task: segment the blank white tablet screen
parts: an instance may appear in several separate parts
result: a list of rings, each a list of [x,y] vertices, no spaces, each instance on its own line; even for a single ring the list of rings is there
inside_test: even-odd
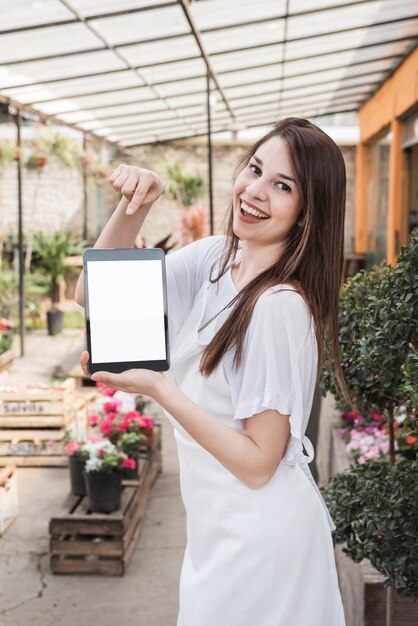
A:
[[[166,358],[164,319],[164,305],[162,271],[162,264],[160,260],[121,261],[87,261],[91,349],[91,363],[101,363],[162,360]]]

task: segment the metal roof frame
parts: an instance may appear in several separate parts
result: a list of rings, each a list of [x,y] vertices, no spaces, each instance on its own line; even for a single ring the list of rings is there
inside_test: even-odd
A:
[[[125,133],[139,129],[147,136],[161,123],[158,138],[172,137],[171,129],[184,129],[183,136],[193,132],[208,119],[204,107],[208,75],[211,87],[218,99],[218,112],[212,112],[212,128],[217,129],[220,124],[231,131],[256,123],[270,123],[279,115],[294,111],[301,115],[328,114],[341,109],[340,103],[351,103],[354,111],[380,86],[418,42],[418,10],[405,0],[311,1],[307,7],[295,0],[259,0],[258,4],[243,0],[229,0],[223,22],[219,12],[220,0],[150,0],[145,4],[132,0],[116,11],[99,1],[93,5],[85,0],[50,0],[50,6],[57,6],[50,21],[33,12],[32,23],[28,23],[28,13],[21,17],[11,0],[5,0],[9,6],[0,34],[0,46],[3,38],[15,35],[23,42],[44,31],[49,44],[32,50],[30,46],[8,51],[9,63],[0,63],[0,101],[10,103],[21,110],[27,109],[43,118],[125,146],[131,145]],[[90,33],[77,50],[63,42],[68,26],[79,27]],[[164,43],[179,44],[194,41],[194,54],[187,51],[176,58],[164,57]],[[144,22],[153,24],[150,30],[133,39],[133,30],[125,32],[119,24]],[[68,58],[69,63],[76,59],[80,66],[72,73],[61,73],[49,64],[53,61]],[[161,46],[156,57],[141,55],[151,42]],[[101,54],[106,51],[115,59],[115,64],[99,67]],[[169,32],[161,21],[164,15],[175,15],[176,23]],[[240,31],[252,34],[249,43],[244,46],[237,35]],[[202,114],[196,113],[199,94],[202,98]],[[121,87],[111,85],[112,76],[120,78]],[[328,30],[323,27],[329,15],[334,17]],[[298,42],[306,42],[306,52],[299,47]],[[304,89],[306,94],[301,103],[299,95]],[[120,29],[112,35],[113,24]],[[316,75],[321,87],[315,88]],[[100,30],[106,25],[107,36]],[[1,71],[7,66],[8,75]],[[153,103],[160,103],[157,111]]]

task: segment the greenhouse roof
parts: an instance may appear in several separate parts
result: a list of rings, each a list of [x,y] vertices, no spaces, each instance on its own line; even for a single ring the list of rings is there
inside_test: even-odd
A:
[[[210,75],[211,129],[213,133],[271,123],[284,116],[314,117],[358,109],[394,70],[416,45],[418,37],[418,5],[410,0],[210,0],[117,0],[3,0],[0,30],[0,99],[125,146],[197,136],[207,133],[207,71]]]

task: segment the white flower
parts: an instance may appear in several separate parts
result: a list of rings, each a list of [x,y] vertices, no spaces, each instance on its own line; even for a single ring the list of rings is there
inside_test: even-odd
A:
[[[112,395],[112,400],[118,401],[121,403],[120,410],[123,413],[135,410],[136,406],[136,394],[133,394],[122,391],[117,391]]]
[[[91,458],[86,461],[85,468],[86,473],[87,473],[100,470],[102,465],[102,460],[98,457],[94,457],[96,458]]]

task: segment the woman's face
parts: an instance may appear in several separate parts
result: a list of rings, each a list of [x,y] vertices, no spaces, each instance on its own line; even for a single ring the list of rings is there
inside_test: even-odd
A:
[[[281,138],[277,136],[269,139],[259,147],[246,166],[237,177],[233,190],[233,230],[239,239],[267,245],[280,245],[298,218],[301,206],[301,194],[291,162],[288,151],[287,143]]]

